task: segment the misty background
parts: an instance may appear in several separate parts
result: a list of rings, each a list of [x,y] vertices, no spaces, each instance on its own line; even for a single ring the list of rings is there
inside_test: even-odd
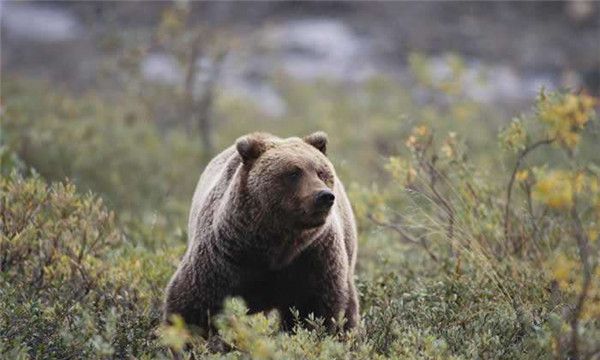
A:
[[[407,70],[408,56],[416,51],[432,58],[432,75],[442,78],[449,68],[442,58],[449,53],[460,55],[466,64],[465,88],[468,95],[478,102],[498,105],[509,112],[528,104],[542,86],[548,89],[583,89],[598,95],[600,83],[599,3],[583,1],[549,2],[191,2],[144,1],[62,2],[0,1],[2,76],[23,76],[47,79],[57,86],[75,90],[92,89],[108,93],[128,86],[132,76],[146,84],[181,86],[186,82],[186,72],[177,59],[156,37],[168,7],[190,7],[187,27],[199,27],[201,32],[213,36],[206,42],[219,42],[225,53],[215,84],[216,96],[224,92],[255,104],[266,116],[284,116],[288,105],[273,83],[279,73],[304,82],[323,80],[339,82],[350,88],[375,76],[382,76],[411,88],[411,79]],[[202,87],[214,71],[214,55],[200,54],[195,60],[194,86]]]

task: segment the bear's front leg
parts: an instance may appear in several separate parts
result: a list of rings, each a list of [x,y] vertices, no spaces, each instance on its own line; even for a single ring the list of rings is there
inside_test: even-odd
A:
[[[164,313],[164,320],[170,322],[171,316],[176,315],[181,316],[187,325],[192,327],[199,332],[202,336],[207,337],[217,332],[214,326],[214,317],[221,311],[223,302],[225,298],[231,291],[227,285],[233,282],[229,279],[224,277],[222,273],[206,269],[192,269],[185,263],[181,270],[176,273],[167,288],[166,295]]]
[[[330,289],[334,291],[325,292],[316,297],[313,303],[309,305],[308,314],[313,313],[316,318],[321,318],[324,320],[324,324],[330,334],[340,330],[341,330],[340,324],[345,316],[348,302],[348,293],[346,289]]]
[[[358,295],[352,280],[349,280],[348,289],[348,303],[346,307],[345,316],[346,321],[344,325],[344,330],[349,331],[356,327],[359,321],[359,304]]]
[[[288,304],[297,309],[301,320],[306,323],[305,319],[311,314],[324,320],[325,325],[330,332],[338,330],[340,322],[345,317],[344,330],[355,327],[358,321],[358,300],[353,282],[349,278],[349,266],[342,239],[331,234],[321,239],[312,247],[306,250],[296,261],[290,271],[292,275],[287,280],[295,285],[290,290],[285,308],[280,310],[284,329],[292,329],[294,320],[288,308]]]
[[[329,333],[333,333],[339,329],[339,322],[342,318],[347,316],[349,301],[349,290],[344,286],[338,286],[331,284],[328,286],[324,286],[309,294],[305,294],[303,301],[297,302],[293,305],[289,307],[285,306],[278,309],[281,317],[281,326],[284,331],[290,331],[292,330],[296,320],[293,315],[292,308],[298,312],[300,323],[305,326],[309,325],[306,321],[311,314],[316,318],[320,318],[324,320],[324,324]],[[349,321],[354,325],[356,322],[356,316],[352,315],[351,318],[346,320],[346,324],[344,328],[345,330]]]
[[[333,291],[329,293],[323,293],[316,297],[311,304],[307,307],[306,313],[310,314],[314,314],[316,318],[322,318],[324,321],[324,325],[329,333],[334,333],[341,330],[340,324],[345,316],[345,312],[347,305],[347,295],[342,293],[342,291]]]
[[[171,286],[167,292],[166,305],[164,311],[164,319],[167,323],[171,323],[173,316],[179,316],[183,319],[185,323],[203,336],[208,336],[214,329],[212,326],[212,318],[220,309],[215,304],[211,304],[195,289],[181,289],[175,286]]]

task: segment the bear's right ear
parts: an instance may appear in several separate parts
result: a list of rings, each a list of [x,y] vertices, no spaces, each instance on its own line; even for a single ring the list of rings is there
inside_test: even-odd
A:
[[[322,131],[318,131],[314,133],[304,137],[303,140],[317,149],[321,152],[326,155],[327,151],[327,149],[328,137],[326,133]]]
[[[249,163],[258,158],[266,149],[266,144],[263,138],[254,134],[241,136],[236,142],[236,148],[242,159],[245,164]]]

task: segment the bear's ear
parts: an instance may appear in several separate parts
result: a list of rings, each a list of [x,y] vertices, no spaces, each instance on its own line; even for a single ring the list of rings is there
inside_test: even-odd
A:
[[[303,140],[307,143],[313,146],[323,153],[324,154],[326,154],[328,138],[326,133],[322,131],[318,131],[314,133],[307,136],[305,136]]]
[[[258,158],[266,149],[266,144],[263,138],[255,134],[251,134],[240,137],[236,142],[236,148],[242,159],[244,163],[249,163]]]

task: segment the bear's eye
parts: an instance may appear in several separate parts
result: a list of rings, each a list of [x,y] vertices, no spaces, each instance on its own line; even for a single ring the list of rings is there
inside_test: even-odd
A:
[[[297,181],[302,175],[302,171],[300,168],[296,168],[290,171],[286,174],[286,178],[292,181]]]
[[[333,187],[333,179],[331,175],[328,171],[324,170],[317,171],[317,173],[318,176],[325,184],[331,188]]]
[[[330,178],[328,173],[326,171],[320,170],[316,172],[318,173],[317,174],[320,179],[324,181],[328,180]]]

